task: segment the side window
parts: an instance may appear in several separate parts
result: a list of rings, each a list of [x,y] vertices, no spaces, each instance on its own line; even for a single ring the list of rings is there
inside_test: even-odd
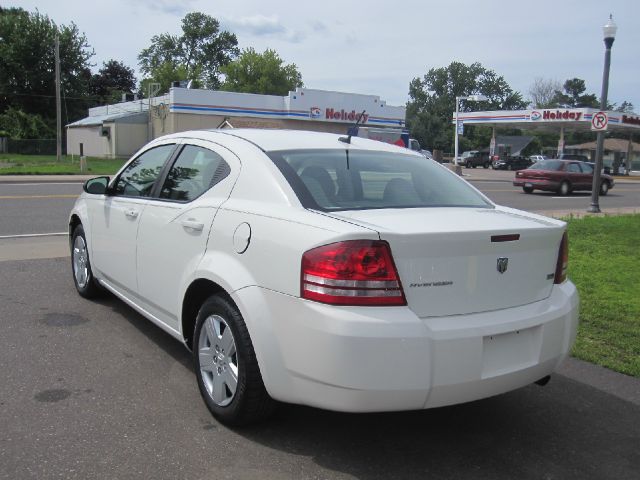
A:
[[[156,147],[145,152],[132,161],[120,175],[115,185],[115,195],[135,197],[149,197],[151,193],[164,164],[175,148],[175,144],[169,144]]]
[[[160,198],[186,202],[194,200],[214,185],[229,175],[230,168],[220,155],[208,149],[191,145],[186,145],[171,168],[164,183],[160,194]]]
[[[581,170],[579,164],[575,163],[570,163],[568,166],[567,171],[571,172],[572,173],[581,173]]]

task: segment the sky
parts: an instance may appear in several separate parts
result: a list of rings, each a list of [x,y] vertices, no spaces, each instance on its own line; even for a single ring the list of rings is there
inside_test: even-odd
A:
[[[576,77],[586,80],[587,92],[600,96],[604,58],[602,28],[611,13],[619,29],[612,51],[609,101],[619,104],[626,100],[632,102],[636,112],[640,112],[640,0],[466,0],[342,1],[326,0],[315,2],[276,0],[242,0],[219,2],[208,0],[113,0],[95,1],[78,0],[0,1],[0,7],[16,6],[46,14],[58,24],[76,24],[95,51],[95,71],[107,60],[115,58],[138,71],[137,57],[142,49],[148,47],[153,36],[162,33],[180,34],[180,20],[187,12],[200,11],[217,18],[223,28],[236,34],[241,48],[252,47],[258,51],[272,48],[288,63],[296,63],[306,87],[319,89],[378,95],[390,105],[404,105],[408,100],[409,81],[426,74],[431,68],[447,67],[453,60],[469,64],[476,61],[504,77],[511,87],[527,98],[530,87],[536,77],[560,81]]]

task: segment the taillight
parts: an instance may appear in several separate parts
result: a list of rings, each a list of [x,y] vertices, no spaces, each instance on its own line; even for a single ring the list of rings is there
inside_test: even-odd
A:
[[[567,231],[563,235],[559,250],[554,281],[555,284],[559,284],[564,282],[567,278],[568,258],[569,253],[568,250],[568,240]]]
[[[384,241],[362,240],[350,240],[322,246],[305,252],[302,258],[301,281],[301,296],[307,299],[335,305],[396,306],[406,305],[406,301],[388,243]]]

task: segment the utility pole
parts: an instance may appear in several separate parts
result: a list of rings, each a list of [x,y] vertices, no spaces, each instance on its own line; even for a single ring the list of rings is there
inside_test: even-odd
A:
[[[154,82],[148,84],[147,94],[148,98],[148,141],[151,141],[153,138],[152,101],[152,97],[156,95],[160,89],[160,84]]]
[[[60,162],[62,153],[62,143],[61,120],[61,96],[60,67],[59,38],[56,34],[55,43],[55,76],[56,98],[56,109],[57,131],[56,135],[57,139],[56,154],[57,161]]]

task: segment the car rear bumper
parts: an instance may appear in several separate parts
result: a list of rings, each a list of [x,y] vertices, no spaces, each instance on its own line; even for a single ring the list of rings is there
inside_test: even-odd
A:
[[[266,387],[271,396],[282,401],[309,405],[332,410],[357,412],[411,410],[465,402],[498,394],[527,385],[551,373],[566,356],[575,338],[578,320],[578,295],[574,284],[555,285],[548,299],[519,307],[468,315],[419,318],[407,307],[335,307],[301,299],[257,287],[249,287],[236,292],[233,296],[244,316],[250,331]]]
[[[557,191],[560,185],[560,182],[547,180],[537,179],[527,179],[523,180],[519,179],[513,180],[513,185],[519,187],[530,186],[535,189],[549,191]]]

